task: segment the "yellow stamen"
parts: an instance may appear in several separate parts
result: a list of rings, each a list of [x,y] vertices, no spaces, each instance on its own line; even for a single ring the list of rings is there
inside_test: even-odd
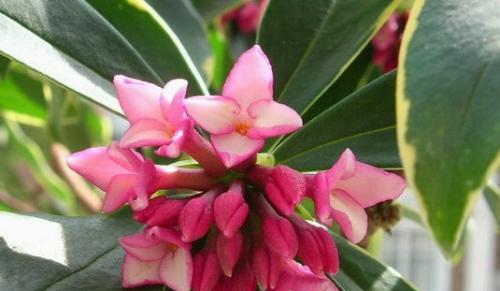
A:
[[[246,133],[247,135],[249,128],[250,130],[250,126],[249,124],[245,122],[240,122],[242,123],[238,123],[235,127],[235,131],[241,135],[246,136]]]

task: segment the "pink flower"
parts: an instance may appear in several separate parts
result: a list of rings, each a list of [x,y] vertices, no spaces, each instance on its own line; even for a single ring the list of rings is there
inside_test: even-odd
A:
[[[398,56],[403,33],[409,14],[407,12],[401,14],[397,13],[392,14],[372,40],[373,50],[373,63],[379,67],[384,73],[392,70],[396,68],[398,64]]]
[[[160,146],[156,153],[158,154],[170,157],[176,157],[180,154],[186,135],[192,129],[192,123],[187,117],[184,110],[184,102],[187,86],[187,81],[179,79],[168,82],[163,89],[153,84],[119,75],[116,75],[113,80],[118,96],[119,102],[126,116],[132,125],[122,138],[119,146],[130,148],[149,146]]]
[[[356,243],[362,240],[366,233],[367,229],[367,216],[364,208],[369,207],[381,202],[395,199],[401,195],[406,185],[403,179],[397,175],[389,173],[361,162],[357,162],[354,155],[348,148],[331,169],[327,171],[317,173],[314,177],[308,179],[308,193],[313,199],[315,204],[317,217],[322,223],[331,224],[333,219],[337,222],[348,239]]]
[[[230,237],[234,235],[241,227],[246,220],[249,212],[248,204],[244,201],[243,186],[241,182],[238,181],[233,183],[228,191],[217,197],[214,203],[214,215],[216,224],[218,228],[225,236]]]
[[[248,175],[253,182],[265,188],[265,192],[270,201],[277,210],[283,215],[288,216],[295,212],[295,206],[303,200],[306,190],[306,180],[304,175],[286,166],[281,165],[273,168],[258,166],[252,168]]]
[[[182,242],[179,237],[179,234],[171,230],[157,227],[153,227],[144,232],[124,237],[120,241],[121,246],[125,249],[126,253],[122,268],[122,283],[123,287],[128,288],[145,285],[164,284],[173,289],[179,291],[186,291],[190,290],[193,270],[193,264],[190,251],[190,245]]]
[[[148,198],[155,190],[151,188],[157,174],[154,166],[152,162],[143,158],[140,154],[132,150],[120,148],[116,142],[108,147],[99,147],[87,149],[83,151],[72,154],[67,159],[67,163],[69,167],[84,177],[106,193],[103,205],[103,211],[108,212],[114,211],[126,203],[129,202],[134,209],[140,210],[145,208],[148,204]]]
[[[197,96],[186,99],[186,109],[189,116],[199,125],[211,134],[211,141],[217,153],[226,167],[233,167],[253,157],[263,146],[266,138],[287,134],[302,126],[302,121],[299,115],[292,109],[285,105],[273,101],[273,75],[269,61],[259,46],[255,46],[247,51],[239,58],[226,81],[223,89],[222,96]]]
[[[171,199],[161,196],[150,200],[148,207],[142,210],[134,212],[134,219],[142,223],[144,223],[150,226],[174,226],[178,224],[178,219],[181,211],[186,203],[186,200],[175,199]]]

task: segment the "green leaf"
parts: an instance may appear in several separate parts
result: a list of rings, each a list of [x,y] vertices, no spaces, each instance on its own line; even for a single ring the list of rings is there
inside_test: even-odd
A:
[[[3,79],[8,69],[10,63],[10,59],[9,59],[5,57],[0,54],[0,79]]]
[[[215,54],[215,60],[213,78],[212,86],[215,92],[221,92],[223,86],[233,64],[233,60],[231,55],[229,43],[229,39],[225,36],[223,32],[216,27],[212,27],[209,31],[209,39]]]
[[[213,77],[212,75],[214,63],[214,56],[208,38],[208,33],[202,18],[194,8],[189,0],[146,0],[169,25],[176,34],[186,50],[189,56],[193,61],[197,69],[203,76],[205,83],[210,83]],[[206,87],[202,90],[206,91]]]
[[[500,231],[500,189],[494,185],[488,185],[484,188],[483,192],[489,207],[492,213],[495,218],[497,225],[497,230]]]
[[[385,290],[398,291],[417,290],[399,274],[394,270],[374,258],[365,251],[358,247],[353,245],[335,233],[332,233],[335,239],[340,257],[340,271],[333,278],[334,282],[343,290],[348,291],[372,291]]]
[[[372,61],[372,51],[371,47],[366,47],[356,58],[336,81],[329,87],[325,93],[321,95],[318,99],[302,117],[304,123],[306,123],[330,107],[366,84],[366,74],[371,72],[373,66]]]
[[[261,44],[272,64],[275,78],[275,95],[278,101],[286,103],[303,115],[312,105],[343,72],[356,57],[396,7],[397,1],[387,0],[354,0],[348,1],[326,0],[314,1],[292,0],[272,0],[269,5],[262,21],[258,35],[257,42]]]
[[[209,21],[216,17],[220,16],[224,13],[244,3],[244,0],[191,0],[193,5],[199,12],[205,20],[205,21]]]
[[[400,164],[396,142],[394,106],[395,79],[396,73],[392,72],[383,76],[335,104],[313,119],[302,128],[285,139],[273,152],[277,163],[285,163],[296,169],[303,171],[315,171],[331,167],[336,158],[348,147],[354,152],[359,160],[384,168],[399,168]]]
[[[140,228],[131,218],[130,211],[123,211],[111,216],[100,215],[85,217],[68,217],[43,214],[28,216],[4,212],[0,213],[0,276],[0,290],[121,290],[120,267],[124,254],[117,241],[121,237],[135,232]]]
[[[121,111],[115,98],[111,81],[114,75],[123,74],[162,85],[165,78],[169,76],[183,77],[188,79],[193,78],[199,82],[190,84],[193,88],[196,83],[202,91],[203,83],[201,78],[196,77],[194,66],[189,66],[190,60],[178,40],[161,19],[148,5],[141,1],[136,1],[136,7],[122,0],[123,10],[117,10],[109,14],[102,15],[85,1],[60,1],[38,0],[25,2],[5,0],[0,0],[0,34],[2,38],[0,45],[0,52],[32,68],[68,88],[113,111],[120,113]],[[170,75],[159,67],[165,64],[165,59],[171,62]],[[128,27],[119,20],[117,15],[127,15]],[[155,58],[158,44],[163,53],[160,58]],[[179,72],[192,72],[188,75],[175,75]],[[173,43],[170,47],[161,47],[166,43]],[[111,6],[114,2],[102,1]],[[147,26],[147,34],[141,34]],[[135,8],[135,15],[131,8]],[[138,34],[145,39],[138,38]],[[105,16],[111,17],[108,21]],[[125,37],[131,37],[130,41]]]
[[[26,71],[22,71],[11,68],[5,76],[5,78],[0,80],[0,111],[4,116],[14,114],[14,118],[19,121],[36,124],[45,123],[47,116],[47,105],[43,93],[42,83],[38,80],[30,76]]]
[[[500,19],[497,14],[500,9],[500,2],[493,0],[455,0],[449,1],[416,1],[401,46],[397,88],[397,118],[399,147],[406,176],[413,191],[419,199],[425,220],[444,253],[451,257],[455,251],[462,231],[481,189],[491,174],[500,164],[500,121],[498,117],[500,89]]]

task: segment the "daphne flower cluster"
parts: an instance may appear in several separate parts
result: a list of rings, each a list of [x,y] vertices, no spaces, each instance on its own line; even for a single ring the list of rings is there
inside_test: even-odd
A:
[[[120,103],[131,125],[120,141],[105,147],[91,148],[71,155],[67,161],[70,167],[106,192],[103,210],[110,213],[128,203],[133,210],[135,219],[145,225],[142,232],[121,238],[120,243],[126,253],[122,268],[122,281],[124,288],[154,284],[163,284],[175,290],[257,290],[257,286],[264,290],[338,290],[327,276],[335,274],[339,268],[339,256],[334,241],[325,227],[315,222],[306,221],[295,212],[296,206],[309,196],[314,202],[318,221],[326,225],[337,223],[347,238],[354,242],[360,241],[366,233],[367,217],[364,209],[379,202],[397,198],[406,184],[400,177],[357,161],[351,150],[346,150],[331,169],[313,174],[303,174],[283,165],[267,166],[256,164],[256,154],[263,148],[265,139],[289,133],[303,126],[301,118],[294,110],[273,100],[273,77],[270,62],[257,44],[241,56],[230,73],[220,96],[195,96],[185,99],[187,82],[183,80],[170,80],[163,89],[152,84],[122,76],[116,76],[114,82]],[[138,147],[155,147],[157,155],[174,158],[184,152],[198,162],[199,168],[156,165],[137,151]],[[189,189],[193,194],[181,197],[158,194],[160,189]],[[210,141],[201,134],[202,130],[210,135]]]

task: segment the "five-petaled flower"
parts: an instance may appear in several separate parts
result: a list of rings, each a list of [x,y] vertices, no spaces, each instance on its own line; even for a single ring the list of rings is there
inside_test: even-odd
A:
[[[335,242],[324,226],[306,221],[296,213],[295,208],[307,196],[313,199],[318,220],[328,225],[336,221],[348,239],[357,242],[366,234],[367,217],[364,209],[379,202],[397,198],[405,186],[404,181],[397,176],[357,161],[350,150],[346,150],[331,169],[313,174],[304,174],[284,165],[268,166],[256,165],[256,154],[263,146],[266,138],[287,134],[302,126],[301,118],[294,110],[272,100],[273,78],[269,61],[258,45],[241,55],[228,78],[221,96],[197,96],[184,99],[188,83],[182,80],[169,81],[163,89],[155,85],[121,76],[114,78],[121,106],[132,125],[121,140],[107,147],[91,148],[70,156],[67,161],[70,167],[106,192],[103,210],[110,213],[128,202],[134,211],[134,218],[147,226],[142,232],[121,238],[120,243],[126,252],[122,268],[122,285],[128,287],[155,284],[163,284],[175,290],[213,291],[255,291],[258,285],[263,290],[333,291],[338,289],[326,275],[334,275],[339,269],[339,257]],[[157,147],[157,154],[175,157],[182,152],[196,160],[200,167],[184,167],[169,165],[157,165],[145,158],[135,147]],[[158,190],[182,189],[175,197]],[[210,133],[210,142],[198,131],[197,125]]]

